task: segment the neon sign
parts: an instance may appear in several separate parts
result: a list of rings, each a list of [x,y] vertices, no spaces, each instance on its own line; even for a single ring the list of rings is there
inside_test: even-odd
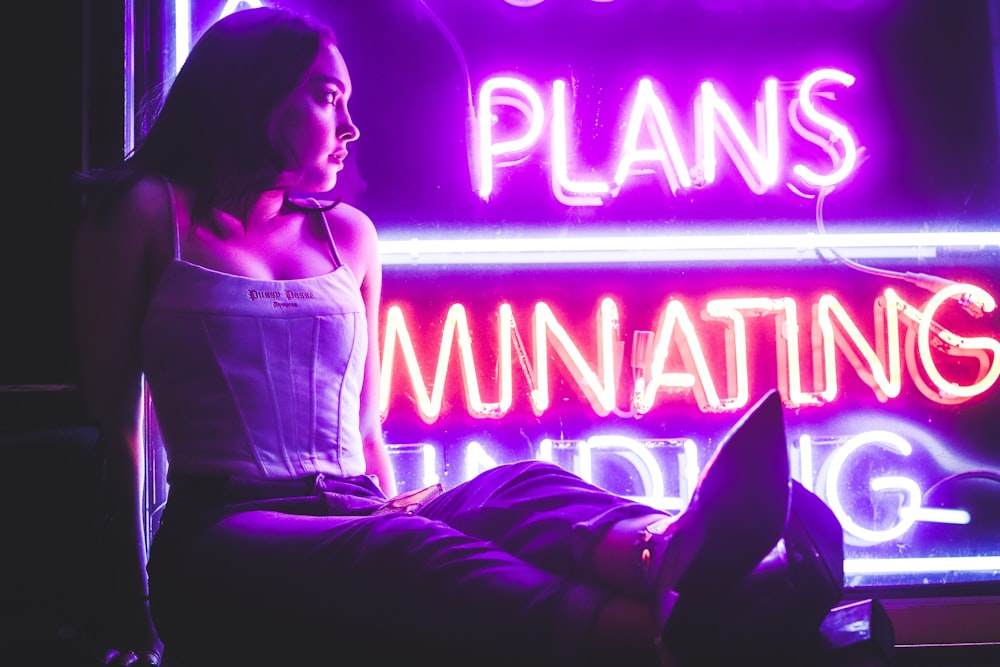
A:
[[[365,90],[354,98],[363,136],[350,160],[367,197],[354,202],[378,224],[385,280],[380,407],[401,489],[442,481],[456,483],[500,462],[529,457],[550,460],[623,494],[671,511],[684,507],[714,438],[764,385],[778,387],[788,409],[788,438],[796,476],[830,505],[846,530],[848,585],[932,580],[974,580],[1000,571],[994,514],[959,493],[928,497],[946,478],[996,466],[994,412],[1000,398],[1000,331],[996,324],[1000,243],[994,171],[969,176],[976,164],[996,164],[994,81],[976,69],[968,29],[960,40],[900,26],[935,14],[912,3],[804,2],[652,3],[590,2],[416,3],[431,21],[386,14],[375,23],[348,3],[296,0],[343,30],[344,54]],[[176,2],[176,65],[187,51],[191,28],[258,1]],[[428,37],[429,76],[412,57],[412,43],[393,50],[362,31]],[[887,59],[879,38],[887,29],[935,65],[914,76],[911,58]],[[829,260],[835,255],[875,267],[904,267],[872,279]],[[829,232],[820,225],[820,201],[835,189]],[[402,103],[415,111],[407,124],[388,113]],[[556,28],[574,39],[534,40]],[[386,155],[414,155],[417,159],[386,166]],[[956,71],[973,83],[947,89]],[[748,41],[747,20],[763,35]]]
[[[871,516],[859,517],[846,499],[844,491],[851,491],[847,480],[852,474],[849,463],[865,455],[865,448],[891,453],[904,459],[913,453],[913,445],[898,433],[875,429],[847,437],[815,437],[804,433],[792,444],[795,462],[793,476],[818,493],[836,514],[854,546],[869,546],[898,540],[918,522],[967,525],[972,519],[965,509],[923,507],[921,486],[913,477],[901,474],[872,476],[865,482],[870,491],[887,496],[893,495],[902,499],[876,525]],[[535,459],[556,463],[588,480],[615,487],[615,480],[597,480],[599,466],[613,463],[628,468],[633,485],[628,489],[616,489],[623,495],[667,511],[683,509],[690,500],[700,474],[698,445],[691,438],[657,439],[637,439],[626,436],[603,434],[579,440],[542,439],[537,445]],[[439,482],[437,449],[431,444],[392,445],[394,461],[414,487]],[[469,441],[465,446],[463,473],[465,480],[499,463],[479,441]],[[816,450],[825,452],[821,467],[814,469]]]
[[[837,400],[840,389],[836,350],[840,351],[880,403],[900,396],[904,365],[924,398],[944,406],[982,395],[1000,379],[1000,341],[990,336],[963,336],[935,322],[939,311],[955,297],[982,305],[973,314],[994,312],[997,300],[983,289],[966,283],[942,288],[921,308],[904,301],[894,289],[887,288],[874,302],[874,341],[870,341],[838,297],[824,293],[812,304],[811,349],[814,376],[811,391],[804,388],[798,300],[790,297],[746,297],[708,300],[700,314],[702,320],[719,324],[726,343],[725,374],[713,369],[702,347],[707,328],[695,326],[690,304],[674,298],[665,304],[655,331],[634,331],[631,363],[634,373],[630,410],[638,417],[649,412],[662,394],[692,393],[703,412],[733,412],[747,407],[751,393],[750,377],[763,369],[751,368],[748,352],[747,319],[772,318],[779,387],[787,405],[794,408],[822,406]],[[517,359],[529,385],[529,401],[534,414],[543,415],[550,406],[549,353],[561,359],[595,415],[606,416],[618,410],[616,399],[624,353],[618,303],[607,297],[599,305],[596,320],[596,362],[589,362],[547,302],[536,302],[532,316],[532,355],[524,347],[510,304],[497,307],[497,357],[486,362],[476,360],[466,306],[454,303],[448,310],[441,333],[432,390],[428,391],[403,307],[393,304],[387,309],[383,348],[380,408],[385,419],[395,387],[396,349],[400,348],[404,369],[421,418],[431,424],[440,418],[449,363],[456,346],[467,412],[475,418],[502,418],[513,406],[513,359]],[[484,401],[478,367],[496,368],[499,376],[495,402]],[[720,387],[732,388],[728,396]]]
[[[594,206],[619,195],[628,180],[655,172],[666,179],[671,194],[714,184],[718,170],[717,142],[721,144],[752,192],[763,195],[779,181],[785,138],[779,131],[778,79],[770,77],[763,82],[761,95],[755,102],[756,130],[753,138],[718,85],[710,81],[702,82],[694,104],[697,127],[695,158],[692,163],[685,157],[675,120],[651,78],[641,78],[637,85],[618,150],[620,157],[611,178],[583,180],[570,171],[574,163],[569,127],[573,127],[568,109],[566,80],[556,79],[551,85],[550,152],[550,180],[554,197],[568,206]],[[487,79],[479,89],[478,120],[479,196],[488,200],[494,193],[495,169],[512,168],[522,160],[524,152],[536,148],[546,124],[545,105],[538,90],[525,80],[511,76],[498,76]],[[788,121],[795,134],[820,148],[831,165],[815,168],[799,162],[789,168],[800,183],[814,189],[833,187],[848,178],[857,164],[859,147],[849,127],[817,105],[818,98],[835,99],[831,88],[850,88],[856,77],[838,69],[824,68],[808,73],[797,86],[794,97],[789,104]],[[498,107],[514,108],[526,121],[519,134],[504,133]]]
[[[502,421],[517,414],[514,369],[520,368],[531,413],[543,419],[556,397],[549,366],[555,359],[563,365],[581,401],[594,416],[634,418],[590,426],[591,434],[567,438],[544,437],[530,443],[530,457],[557,463],[591,481],[656,508],[672,511],[683,509],[714,446],[701,437],[651,437],[635,433],[635,426],[669,402],[694,398],[700,412],[732,412],[746,405],[755,378],[768,373],[755,365],[750,351],[762,336],[774,345],[782,393],[790,410],[832,407],[843,398],[844,371],[851,372],[879,403],[912,402],[904,390],[915,390],[932,405],[953,405],[995,393],[1000,373],[1000,335],[987,324],[987,335],[968,335],[984,314],[997,312],[993,294],[973,284],[944,284],[924,303],[913,303],[891,288],[882,289],[867,315],[852,312],[841,297],[826,292],[807,302],[790,296],[751,296],[709,299],[702,304],[672,298],[662,307],[656,329],[632,331],[630,360],[623,340],[621,303],[608,297],[598,302],[592,333],[569,328],[550,302],[537,301],[532,308],[529,344],[522,342],[514,307],[504,302],[495,309],[496,328],[483,339],[474,334],[467,305],[453,302],[441,320],[439,344],[425,326],[414,338],[415,311],[395,302],[386,311],[382,397],[386,418],[391,401],[410,396],[423,422],[448,426],[458,417],[443,414],[451,361],[455,361],[465,409],[474,422]],[[936,436],[910,421],[899,431],[867,427],[845,435],[842,427],[807,427],[788,430],[794,476],[828,503],[843,527],[848,548],[845,568],[856,583],[888,573],[946,580],[956,569],[969,577],[988,577],[1000,567],[1000,553],[989,550],[938,552],[933,556],[899,558],[894,549],[923,535],[921,525],[982,526],[990,521],[978,507],[931,504],[926,494],[948,474],[909,439],[936,440]],[[509,458],[506,436],[485,431],[463,438],[390,445],[402,486],[435,483],[446,470],[455,484]],[[625,409],[617,405],[624,363],[632,366],[631,402]],[[705,342],[713,336],[725,339],[725,358],[707,356]],[[812,360],[812,388],[806,388],[808,374],[799,356]],[[416,351],[428,344],[438,353],[425,359]],[[421,368],[433,368],[432,379],[425,383]],[[849,363],[840,370],[834,360],[838,355]],[[810,341],[800,350],[798,338]],[[495,354],[483,352],[495,344]]]

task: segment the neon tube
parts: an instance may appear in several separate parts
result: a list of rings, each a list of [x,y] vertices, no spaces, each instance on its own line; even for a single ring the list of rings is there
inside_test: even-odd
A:
[[[825,263],[815,251],[833,247],[852,258],[933,258],[943,249],[979,252],[1000,249],[1000,232],[901,232],[897,233],[802,233],[749,235],[745,233],[688,236],[684,235],[561,237],[525,237],[517,238],[490,237],[426,238],[394,238],[388,233],[379,241],[383,265],[445,264],[450,265],[490,264],[633,263],[674,263],[785,260],[801,262]]]

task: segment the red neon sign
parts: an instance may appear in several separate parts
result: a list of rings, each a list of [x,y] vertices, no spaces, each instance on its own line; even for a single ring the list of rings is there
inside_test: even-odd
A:
[[[700,311],[700,319],[722,324],[726,343],[725,372],[710,363],[702,348],[708,328],[696,325],[691,305],[676,299],[666,302],[654,331],[634,331],[632,362],[635,380],[630,409],[640,415],[649,412],[663,393],[692,392],[703,412],[735,412],[749,404],[752,369],[748,355],[747,319],[773,318],[779,387],[789,407],[815,407],[836,401],[840,390],[835,351],[839,349],[858,376],[882,403],[900,396],[904,364],[919,391],[932,402],[950,405],[988,392],[1000,378],[1000,342],[995,337],[962,335],[936,323],[937,312],[954,298],[975,299],[988,314],[997,308],[994,296],[971,284],[954,284],[939,291],[922,307],[913,306],[888,287],[874,302],[874,341],[870,341],[837,296],[825,292],[811,307],[810,330],[813,384],[806,390],[800,348],[800,303],[792,297],[747,297],[709,300]],[[431,391],[427,386],[402,306],[392,304],[386,312],[380,406],[384,418],[396,383],[396,352],[398,347],[420,416],[426,423],[434,423],[441,415],[447,371],[455,347],[462,375],[467,413],[476,418],[501,418],[513,408],[513,361],[516,356],[530,385],[529,400],[533,413],[543,415],[550,406],[549,352],[561,360],[594,413],[603,417],[615,411],[624,352],[618,304],[608,297],[601,301],[596,318],[596,359],[589,362],[577,342],[580,337],[567,331],[549,305],[541,300],[533,306],[530,353],[524,348],[510,304],[500,304],[497,310],[497,357],[486,362],[477,359],[465,304],[452,304],[444,321]],[[484,401],[480,368],[484,363],[499,374],[493,401]],[[947,377],[962,359],[970,361],[973,369]]]

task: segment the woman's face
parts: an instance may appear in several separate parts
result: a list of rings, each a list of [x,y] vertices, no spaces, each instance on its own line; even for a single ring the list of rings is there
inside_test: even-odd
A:
[[[342,55],[336,46],[324,41],[321,45],[315,61],[301,84],[278,106],[273,117],[273,130],[277,138],[277,145],[289,155],[293,179],[281,185],[300,192],[327,192],[334,187],[347,155],[347,143],[358,138],[358,129],[352,122],[347,106],[351,91],[350,77]]]

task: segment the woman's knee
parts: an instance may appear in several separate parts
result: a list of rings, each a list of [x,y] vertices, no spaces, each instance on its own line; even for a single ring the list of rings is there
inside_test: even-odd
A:
[[[550,475],[558,475],[563,476],[571,474],[563,468],[551,462],[533,459],[527,459],[519,461],[505,464],[499,468],[505,468],[511,477],[534,477]]]

